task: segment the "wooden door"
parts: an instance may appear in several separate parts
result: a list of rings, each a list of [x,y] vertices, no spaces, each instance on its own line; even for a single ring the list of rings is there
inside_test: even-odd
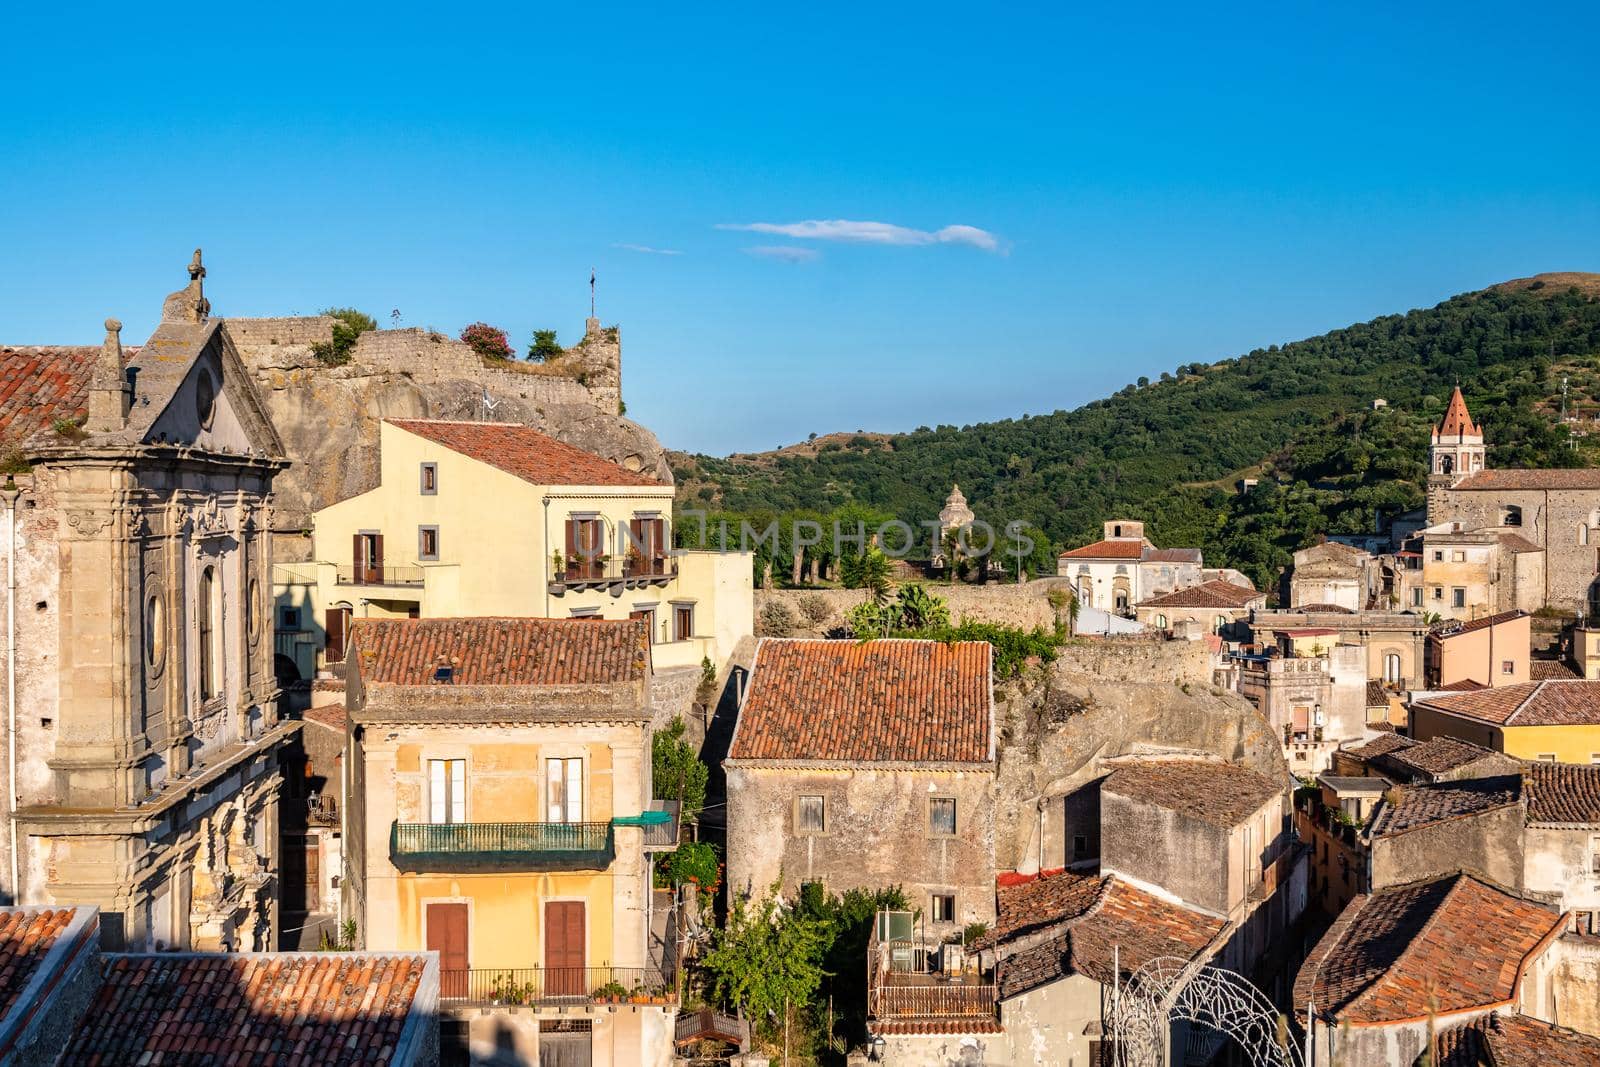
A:
[[[429,903],[426,910],[427,950],[439,952],[440,966],[441,996],[448,998],[466,997],[469,983],[468,924],[467,904],[463,903]]]
[[[306,837],[303,854],[304,860],[304,891],[305,909],[309,912],[320,912],[320,837]]]
[[[325,661],[330,664],[342,662],[346,659],[348,623],[352,610],[347,607],[334,607],[327,610],[325,616]]]
[[[544,939],[545,947],[546,989],[550,995],[579,996],[589,992],[585,971],[585,904],[580,901],[547,901],[545,905]]]

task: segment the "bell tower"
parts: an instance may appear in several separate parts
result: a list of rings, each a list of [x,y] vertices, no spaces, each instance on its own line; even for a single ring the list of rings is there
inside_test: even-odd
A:
[[[1459,385],[1454,390],[1441,423],[1432,431],[1428,485],[1428,520],[1430,525],[1443,520],[1444,492],[1469,476],[1485,469],[1486,449],[1481,427],[1473,422]]]

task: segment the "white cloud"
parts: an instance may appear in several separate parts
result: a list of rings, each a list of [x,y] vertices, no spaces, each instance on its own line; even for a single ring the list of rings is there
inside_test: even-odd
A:
[[[965,225],[950,225],[934,231],[920,230],[882,222],[842,220],[805,220],[791,223],[762,222],[738,224],[726,223],[717,225],[719,229],[763,233],[802,239],[904,246],[917,246],[937,244],[965,244],[990,252],[1002,252],[1001,241],[996,235],[976,227]]]
[[[653,255],[676,256],[683,254],[680,250],[662,249],[644,245],[628,243],[617,243],[612,246],[618,249]]]
[[[790,263],[808,262],[819,258],[820,254],[816,249],[793,246],[755,246],[742,249],[748,254]]]

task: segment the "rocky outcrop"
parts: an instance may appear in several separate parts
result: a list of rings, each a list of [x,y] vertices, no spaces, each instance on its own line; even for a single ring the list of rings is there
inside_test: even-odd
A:
[[[672,478],[663,449],[651,431],[619,415],[621,390],[620,330],[590,319],[584,340],[545,365],[485,361],[464,343],[421,329],[371,331],[360,336],[346,365],[328,366],[313,355],[312,346],[331,340],[333,320],[325,316],[226,320],[226,332],[253,375],[294,465],[275,481],[276,528],[287,535],[308,529],[314,511],[377,485],[379,422],[389,417],[475,419],[522,423],[634,470],[648,471],[670,483]],[[293,559],[310,550],[307,537],[278,537],[279,557]]]
[[[1287,765],[1268,725],[1250,703],[1209,683],[1209,655],[1202,642],[1115,639],[1068,644],[1055,663],[1001,689],[996,696],[999,760],[995,851],[997,869],[1031,871],[1073,862],[1073,836],[1081,834],[1098,840],[1098,787],[1089,787],[1107,772],[1103,761],[1113,756],[1166,752],[1201,755],[1242,763],[1277,780],[1287,781]]]

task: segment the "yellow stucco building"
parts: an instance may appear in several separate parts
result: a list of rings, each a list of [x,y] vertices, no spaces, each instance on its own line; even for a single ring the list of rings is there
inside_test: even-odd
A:
[[[1442,736],[1456,737],[1524,760],[1581,764],[1600,763],[1600,682],[1578,679],[1560,679],[1518,684],[1471,692],[1432,695],[1412,703],[1410,716],[1411,736],[1420,741]]]
[[[656,669],[721,664],[753,626],[751,557],[748,553],[682,552],[671,549],[673,487],[518,424],[432,420],[386,420],[381,427],[380,485],[323,509],[314,515],[312,562],[280,565],[275,569],[280,653],[306,679],[321,665],[342,660],[350,623],[363,618],[507,616],[644,620]]]
[[[676,820],[665,804],[652,801],[648,638],[643,620],[466,619],[356,620],[351,627],[345,676],[349,723],[344,914],[357,920],[363,948],[440,952],[442,1008],[487,1055],[510,1040],[527,1062],[542,1062],[539,1051],[560,1043],[582,1045],[589,1055],[568,1061],[620,1066],[670,1064],[675,1003],[668,959],[651,958],[651,853],[676,846]]]

